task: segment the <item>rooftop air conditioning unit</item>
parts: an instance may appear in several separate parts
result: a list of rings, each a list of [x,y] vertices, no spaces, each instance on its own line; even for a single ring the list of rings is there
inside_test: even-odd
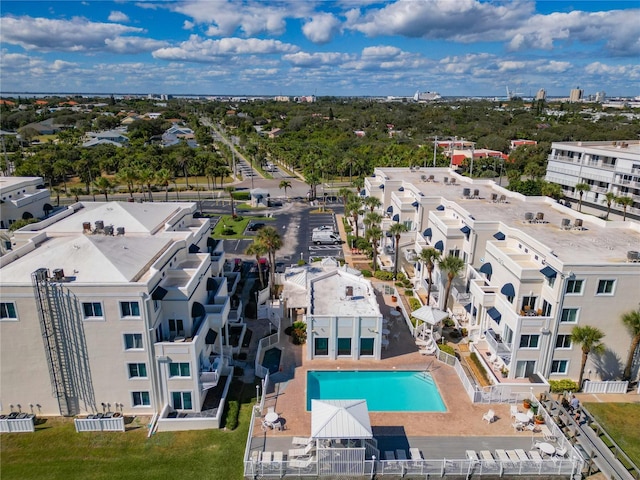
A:
[[[114,233],[114,229],[113,225],[109,225],[104,227],[104,234],[107,235],[111,235],[111,237]]]
[[[89,222],[83,222],[82,227],[83,225],[83,233],[90,233],[91,231],[91,223]]]
[[[116,230],[118,236],[126,234],[125,233],[125,227],[117,227]]]
[[[628,251],[627,254],[627,261],[632,262],[639,262],[640,260],[640,252],[636,251]]]
[[[570,227],[570,223],[571,223],[570,219],[566,218],[563,218],[561,222],[561,227],[564,229],[566,229]]]
[[[95,222],[95,227],[96,231],[103,231],[104,227],[104,221],[100,220],[99,220]]]
[[[65,275],[64,276],[64,271],[62,268],[58,268],[53,270],[53,279],[57,281],[61,281],[64,279]]]
[[[525,212],[524,216],[524,220],[527,222],[531,222],[533,220],[534,216],[535,215],[531,212]]]

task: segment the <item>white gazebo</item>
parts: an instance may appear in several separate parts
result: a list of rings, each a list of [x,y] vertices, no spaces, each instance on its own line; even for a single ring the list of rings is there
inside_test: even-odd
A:
[[[422,321],[425,325],[421,328],[423,340],[425,336],[425,328],[426,324],[430,325],[431,330],[431,334],[433,337],[433,332],[434,326],[440,324],[448,315],[446,312],[436,309],[430,306],[424,306],[412,312],[411,311],[411,315],[418,320]],[[418,324],[416,327],[416,333],[418,330]]]
[[[311,437],[316,440],[319,472],[326,474],[364,474],[364,468],[368,439],[370,446],[375,446],[367,407],[366,400],[311,400]]]

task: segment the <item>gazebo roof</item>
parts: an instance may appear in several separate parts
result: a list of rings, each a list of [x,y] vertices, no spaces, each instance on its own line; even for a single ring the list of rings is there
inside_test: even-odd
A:
[[[433,308],[429,306],[424,306],[412,312],[411,311],[411,316],[415,317],[415,318],[431,325],[435,325],[439,323],[443,320],[449,316],[446,312]]]
[[[318,400],[312,399],[311,406],[312,420],[311,437],[318,439],[360,439],[373,438],[366,400]]]

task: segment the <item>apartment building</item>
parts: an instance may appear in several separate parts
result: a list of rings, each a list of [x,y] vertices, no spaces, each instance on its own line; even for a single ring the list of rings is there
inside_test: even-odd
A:
[[[574,188],[578,184],[586,184],[590,186],[590,191],[583,191],[582,202],[602,205],[606,194],[611,192],[618,196],[625,196],[633,198],[633,205],[627,208],[627,212],[640,214],[640,143],[636,140],[624,141],[564,142],[552,142],[552,151],[548,158],[546,181],[556,183],[562,186],[564,194],[569,197],[579,199],[579,192]],[[611,206],[612,210],[622,212],[624,208],[615,202]]]
[[[457,255],[467,263],[464,273],[453,282],[450,310],[463,312],[473,345],[490,369],[497,363],[506,374],[506,381],[538,377],[550,379],[578,378],[582,353],[579,345],[572,344],[570,337],[573,326],[591,325],[603,330],[606,352],[603,356],[590,355],[585,377],[592,380],[616,378],[622,371],[629,351],[631,338],[620,319],[623,313],[637,309],[640,293],[640,224],[632,221],[605,221],[592,215],[582,214],[547,197],[528,197],[503,189],[490,180],[472,180],[442,168],[401,169],[381,168],[365,181],[366,194],[380,198],[385,217],[383,230],[394,222],[402,222],[411,230],[400,241],[401,248],[419,251],[430,246],[445,255]],[[446,278],[435,268],[433,285],[435,304],[443,308]],[[420,295],[426,291],[426,269],[415,261],[413,267],[416,290]]]
[[[0,287],[2,291],[2,315],[0,319],[0,408],[3,414],[18,405],[42,415],[72,415],[102,413],[106,409],[126,415],[159,415],[159,429],[211,428],[218,425],[221,409],[218,403],[230,381],[231,347],[224,342],[229,338],[227,321],[231,310],[230,296],[237,283],[237,277],[225,275],[223,246],[209,238],[210,220],[195,217],[196,203],[154,203],[96,202],[76,204],[39,223],[31,224],[14,232],[13,249],[0,258]]]
[[[43,217],[50,213],[53,209],[50,203],[50,191],[44,187],[44,180],[40,177],[22,177],[0,176],[0,198],[2,202],[0,210],[0,229],[6,229],[17,220]]]

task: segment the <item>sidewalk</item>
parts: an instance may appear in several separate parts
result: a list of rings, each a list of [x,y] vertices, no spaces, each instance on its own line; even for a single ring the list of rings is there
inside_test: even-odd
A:
[[[365,265],[369,265],[371,263],[371,259],[366,255],[355,252],[347,242],[347,235],[343,221],[344,215],[340,214],[335,215],[340,237],[345,241],[342,245],[344,259],[347,265],[352,268],[361,268]]]

